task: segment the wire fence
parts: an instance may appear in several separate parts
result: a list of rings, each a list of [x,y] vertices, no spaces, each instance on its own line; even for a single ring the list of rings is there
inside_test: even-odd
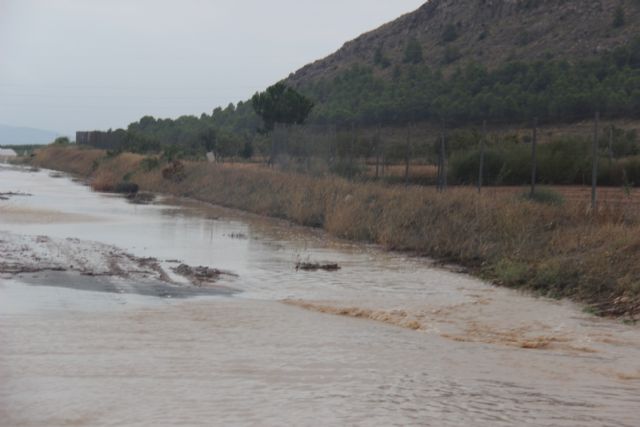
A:
[[[313,163],[323,163],[327,170],[351,179],[364,178],[404,184],[434,185],[441,192],[451,185],[475,186],[478,192],[489,186],[529,186],[529,197],[535,197],[540,185],[589,186],[591,190],[590,199],[593,210],[597,207],[599,185],[612,186],[629,190],[640,182],[640,147],[634,124],[596,113],[590,116],[578,115],[572,118],[573,125],[555,125],[551,123],[541,123],[537,118],[518,124],[505,120],[486,120],[474,126],[453,126],[444,121],[437,124],[412,124],[390,127],[326,126],[313,125],[278,129],[262,143],[269,147],[268,161],[313,172]]]

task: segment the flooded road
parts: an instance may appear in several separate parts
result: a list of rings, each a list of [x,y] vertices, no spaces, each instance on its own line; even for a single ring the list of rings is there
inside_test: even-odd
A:
[[[86,276],[72,270],[0,274],[0,426],[180,425],[388,425],[479,426],[522,425],[551,426],[640,426],[640,327],[592,317],[573,304],[530,297],[511,290],[496,288],[471,277],[429,265],[429,261],[334,239],[316,231],[219,207],[166,199],[150,205],[134,205],[119,197],[95,193],[66,177],[52,178],[47,171],[31,172],[0,166],[0,192],[28,193],[0,201],[0,246],[15,255],[15,245],[43,262],[95,264],[104,253],[154,259],[170,275],[177,262],[220,269],[235,274],[221,276],[213,292],[197,292],[188,295],[149,291],[139,283],[156,279],[142,269],[139,276]],[[342,267],[337,272],[305,272],[294,269],[299,261],[337,263]],[[53,242],[49,255],[36,252],[38,242]],[[173,276],[176,290],[188,287]]]

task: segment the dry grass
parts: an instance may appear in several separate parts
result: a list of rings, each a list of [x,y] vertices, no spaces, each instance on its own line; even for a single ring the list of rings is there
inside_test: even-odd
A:
[[[143,190],[169,193],[290,220],[303,225],[322,227],[332,234],[344,238],[378,243],[392,249],[413,251],[436,258],[465,265],[477,274],[502,285],[524,288],[547,295],[572,298],[593,305],[594,311],[607,315],[640,317],[640,219],[633,204],[606,204],[593,216],[583,200],[569,200],[561,206],[540,204],[522,200],[507,191],[485,191],[481,196],[472,188],[459,188],[441,195],[431,188],[415,187],[408,188],[349,182],[339,178],[316,178],[253,167],[238,168],[201,162],[185,163],[185,177],[179,181],[162,179],[161,167],[145,172],[140,166],[143,157],[129,154],[107,159],[100,150],[89,150],[50,148],[37,153],[36,164],[91,177],[103,187],[116,184],[126,175]],[[96,169],[90,165],[97,160]]]
[[[437,176],[437,166],[433,165],[415,164],[410,164],[409,171],[409,178],[413,180],[419,179],[423,180],[428,179],[434,180]],[[378,171],[380,177],[385,177],[404,178],[405,174],[405,164],[391,164],[383,166],[379,165]],[[375,161],[373,164],[368,163],[366,167],[366,176],[371,177],[375,177],[376,168]]]

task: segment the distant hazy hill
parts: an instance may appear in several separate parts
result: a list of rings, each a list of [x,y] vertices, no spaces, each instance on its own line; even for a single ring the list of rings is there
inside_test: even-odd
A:
[[[627,43],[640,34],[640,0],[431,0],[416,10],[344,44],[342,48],[333,54],[306,66],[294,73],[288,80],[298,86],[304,86],[319,78],[327,78],[354,65],[379,65],[384,62],[391,66],[378,67],[379,74],[393,76],[393,65],[404,63],[407,44],[414,39],[423,49],[423,63],[433,68],[453,69],[466,63],[475,62],[491,68],[513,60],[521,61],[559,59],[574,60],[596,56]]]
[[[3,125],[0,124],[0,145],[27,145],[46,144],[51,142],[59,135],[56,133],[51,131],[33,128],[23,127],[18,127]]]

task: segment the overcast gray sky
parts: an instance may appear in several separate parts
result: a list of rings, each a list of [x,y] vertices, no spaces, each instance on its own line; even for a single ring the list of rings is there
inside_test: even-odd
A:
[[[102,129],[122,127],[146,114],[162,117],[175,117],[185,114],[210,113],[214,107],[246,99],[309,62],[327,55],[338,49],[344,42],[418,7],[427,0],[74,0],[0,0],[0,124],[37,127],[67,133],[80,129]]]

